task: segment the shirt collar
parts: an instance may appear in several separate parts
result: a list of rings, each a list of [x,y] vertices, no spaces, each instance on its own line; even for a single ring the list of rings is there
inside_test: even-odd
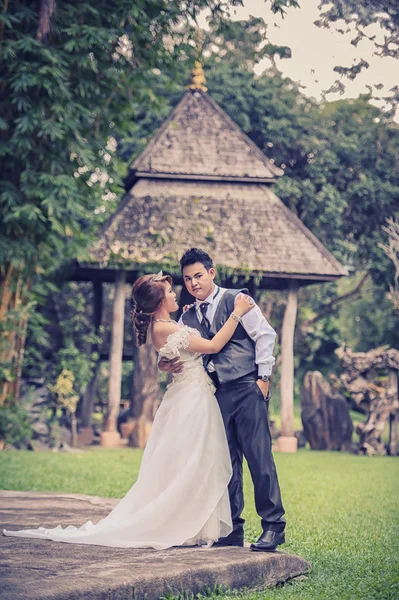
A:
[[[220,292],[220,287],[215,284],[215,288],[211,294],[204,300],[202,300],[196,299],[196,305],[197,307],[204,302],[208,302],[211,305]]]

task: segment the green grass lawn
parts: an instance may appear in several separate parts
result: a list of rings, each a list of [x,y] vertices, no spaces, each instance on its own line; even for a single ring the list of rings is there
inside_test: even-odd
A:
[[[295,454],[275,454],[287,517],[287,542],[282,549],[301,555],[312,563],[313,568],[307,580],[287,584],[277,589],[236,594],[227,593],[217,597],[231,597],[247,600],[282,599],[365,600],[398,600],[399,594],[399,458],[383,457],[363,457],[342,453],[326,453],[303,450]],[[136,478],[142,454],[140,450],[126,448],[120,449],[93,448],[82,453],[70,455],[61,453],[35,453],[23,451],[0,452],[0,489],[13,490],[54,491],[91,494],[118,498],[124,495]],[[251,481],[247,469],[245,473],[246,517],[246,541],[253,541],[260,534],[259,523],[253,504]]]

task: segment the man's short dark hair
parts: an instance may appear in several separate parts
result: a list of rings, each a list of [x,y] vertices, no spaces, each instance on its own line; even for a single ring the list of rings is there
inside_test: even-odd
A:
[[[204,251],[200,249],[196,248],[191,248],[184,253],[180,260],[181,272],[184,267],[194,264],[198,262],[202,264],[208,271],[214,266],[211,257]]]

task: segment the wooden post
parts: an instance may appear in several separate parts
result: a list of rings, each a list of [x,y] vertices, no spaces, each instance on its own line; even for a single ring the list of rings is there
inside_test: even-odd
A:
[[[395,389],[395,395],[393,403],[394,409],[391,413],[389,419],[389,437],[388,450],[390,456],[396,456],[398,451],[398,426],[399,422],[398,415],[398,403],[399,399],[398,386],[398,375],[397,371],[393,369],[389,369],[388,389]]]
[[[92,415],[96,393],[97,385],[101,362],[98,358],[90,381],[83,396],[81,412],[81,426],[79,432],[79,442],[84,445],[90,445],[94,437],[92,429]],[[101,281],[93,281],[93,323],[95,335],[99,335],[99,331],[102,318],[103,293]],[[100,345],[96,343],[91,345],[91,354],[99,353],[100,349]]]
[[[120,442],[120,435],[117,429],[117,420],[119,412],[121,395],[122,362],[123,350],[124,323],[125,301],[125,292],[124,288],[126,279],[126,272],[122,271],[117,273],[115,285],[115,294],[113,306],[113,318],[111,340],[109,368],[108,399],[108,407],[103,430],[100,437],[100,444],[106,446],[117,446]]]
[[[297,440],[294,433],[294,338],[297,309],[297,297],[298,285],[296,281],[292,281],[289,285],[286,307],[283,320],[282,329],[281,352],[281,380],[280,385],[281,407],[281,435],[278,439],[277,446],[279,451],[286,452],[297,452]]]

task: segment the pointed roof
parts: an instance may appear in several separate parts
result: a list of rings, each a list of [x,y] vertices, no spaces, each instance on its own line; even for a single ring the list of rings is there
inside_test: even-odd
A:
[[[209,252],[218,266],[235,275],[250,275],[267,278],[267,287],[277,289],[285,286],[290,278],[304,285],[314,282],[331,281],[348,274],[346,270],[311,232],[284,204],[270,189],[270,184],[282,173],[224,112],[203,89],[189,89],[180,102],[140,156],[132,163],[130,181],[135,181],[114,214],[101,228],[96,244],[90,249],[91,263],[109,272],[122,268],[134,271],[142,271],[162,268],[179,273],[179,259],[188,247],[198,246]]]
[[[272,182],[284,172],[275,166],[240,128],[216,103],[205,91],[198,89],[189,89],[142,153],[135,160],[129,169],[138,177],[158,177],[178,179],[194,179],[244,181]]]
[[[315,281],[332,280],[347,274],[346,270],[308,229],[283,203],[272,191],[268,185],[216,182],[173,181],[140,179],[122,202],[116,214],[104,225],[101,235],[92,252],[93,259],[104,266],[121,262],[142,265],[178,266],[180,257],[188,247],[196,246],[204,249],[214,258],[216,265],[234,270],[236,274],[261,274],[269,277]]]

